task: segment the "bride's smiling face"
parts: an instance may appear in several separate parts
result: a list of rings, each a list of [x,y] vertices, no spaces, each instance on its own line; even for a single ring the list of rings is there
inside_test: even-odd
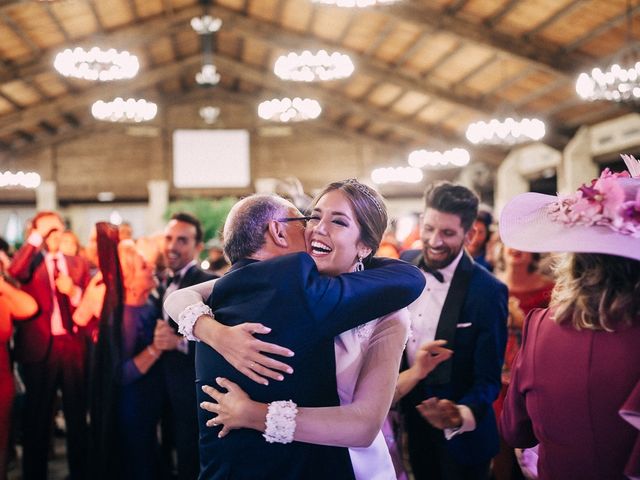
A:
[[[359,255],[365,258],[371,251],[360,241],[361,231],[351,204],[345,195],[339,190],[332,190],[323,195],[314,207],[307,225],[305,234],[308,251],[316,263],[319,271],[324,274],[333,276],[352,271]]]

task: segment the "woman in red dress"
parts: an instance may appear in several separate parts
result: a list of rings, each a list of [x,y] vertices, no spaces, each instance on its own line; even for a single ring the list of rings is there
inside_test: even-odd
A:
[[[7,472],[7,453],[11,412],[15,390],[13,374],[9,357],[8,344],[12,331],[12,320],[28,318],[37,312],[38,306],[34,299],[28,294],[18,289],[6,280],[0,270],[0,480],[5,480]]]

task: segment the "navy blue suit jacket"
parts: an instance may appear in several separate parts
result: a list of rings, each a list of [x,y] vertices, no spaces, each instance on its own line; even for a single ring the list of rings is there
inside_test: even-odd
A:
[[[311,257],[304,252],[259,262],[247,260],[238,261],[227,274],[217,281],[208,302],[213,309],[217,320],[230,326],[246,322],[260,322],[272,328],[270,333],[259,338],[293,349],[295,356],[286,360],[294,370],[294,375],[286,375],[283,382],[271,381],[269,386],[259,385],[238,372],[217,353],[203,343],[197,343],[196,370],[199,400],[210,400],[199,389],[204,384],[215,385],[215,377],[223,376],[237,383],[255,400],[263,402],[292,399],[300,406],[310,407],[339,405],[336,383],[334,336],[358,325],[406,306],[418,297],[425,284],[423,275],[413,266],[396,260],[376,259],[376,267],[357,273],[349,273],[333,278],[320,275]],[[259,432],[247,429],[235,430],[223,439],[216,438],[220,427],[206,427],[204,422],[213,416],[201,409],[199,413],[201,465],[200,479],[353,479],[353,473],[347,449],[294,442],[288,445],[267,443]]]
[[[468,406],[473,413],[477,424],[475,430],[457,435],[446,443],[448,450],[459,464],[478,464],[489,460],[498,452],[499,442],[496,420],[492,406],[501,388],[501,374],[507,335],[507,316],[508,288],[484,268],[477,264],[465,253],[462,257],[454,275],[440,318],[435,339],[448,339],[448,347],[454,351],[452,358],[442,364],[424,380],[419,383],[402,401],[404,410],[413,409],[422,401],[433,396],[449,399],[456,403]],[[461,292],[459,301],[450,302],[458,280],[463,276],[467,277],[466,291]],[[405,258],[418,266],[423,258],[420,251],[405,252]]]

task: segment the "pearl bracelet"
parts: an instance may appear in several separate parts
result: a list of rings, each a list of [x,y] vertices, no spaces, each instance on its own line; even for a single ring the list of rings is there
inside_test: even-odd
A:
[[[281,443],[285,444],[292,443],[296,426],[297,405],[292,400],[286,401],[278,401],[269,403],[265,424],[266,428],[263,436],[268,443]]]

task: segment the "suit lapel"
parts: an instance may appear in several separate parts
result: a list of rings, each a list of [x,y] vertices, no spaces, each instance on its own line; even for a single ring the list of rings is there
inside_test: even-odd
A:
[[[437,328],[435,338],[447,340],[447,345],[451,348],[454,344],[455,336],[458,323],[473,271],[473,262],[469,256],[465,252],[462,256],[457,268],[456,269],[444,304],[442,309]],[[425,380],[426,384],[433,385],[450,383],[453,360],[449,360],[439,365],[434,371],[429,374]]]

